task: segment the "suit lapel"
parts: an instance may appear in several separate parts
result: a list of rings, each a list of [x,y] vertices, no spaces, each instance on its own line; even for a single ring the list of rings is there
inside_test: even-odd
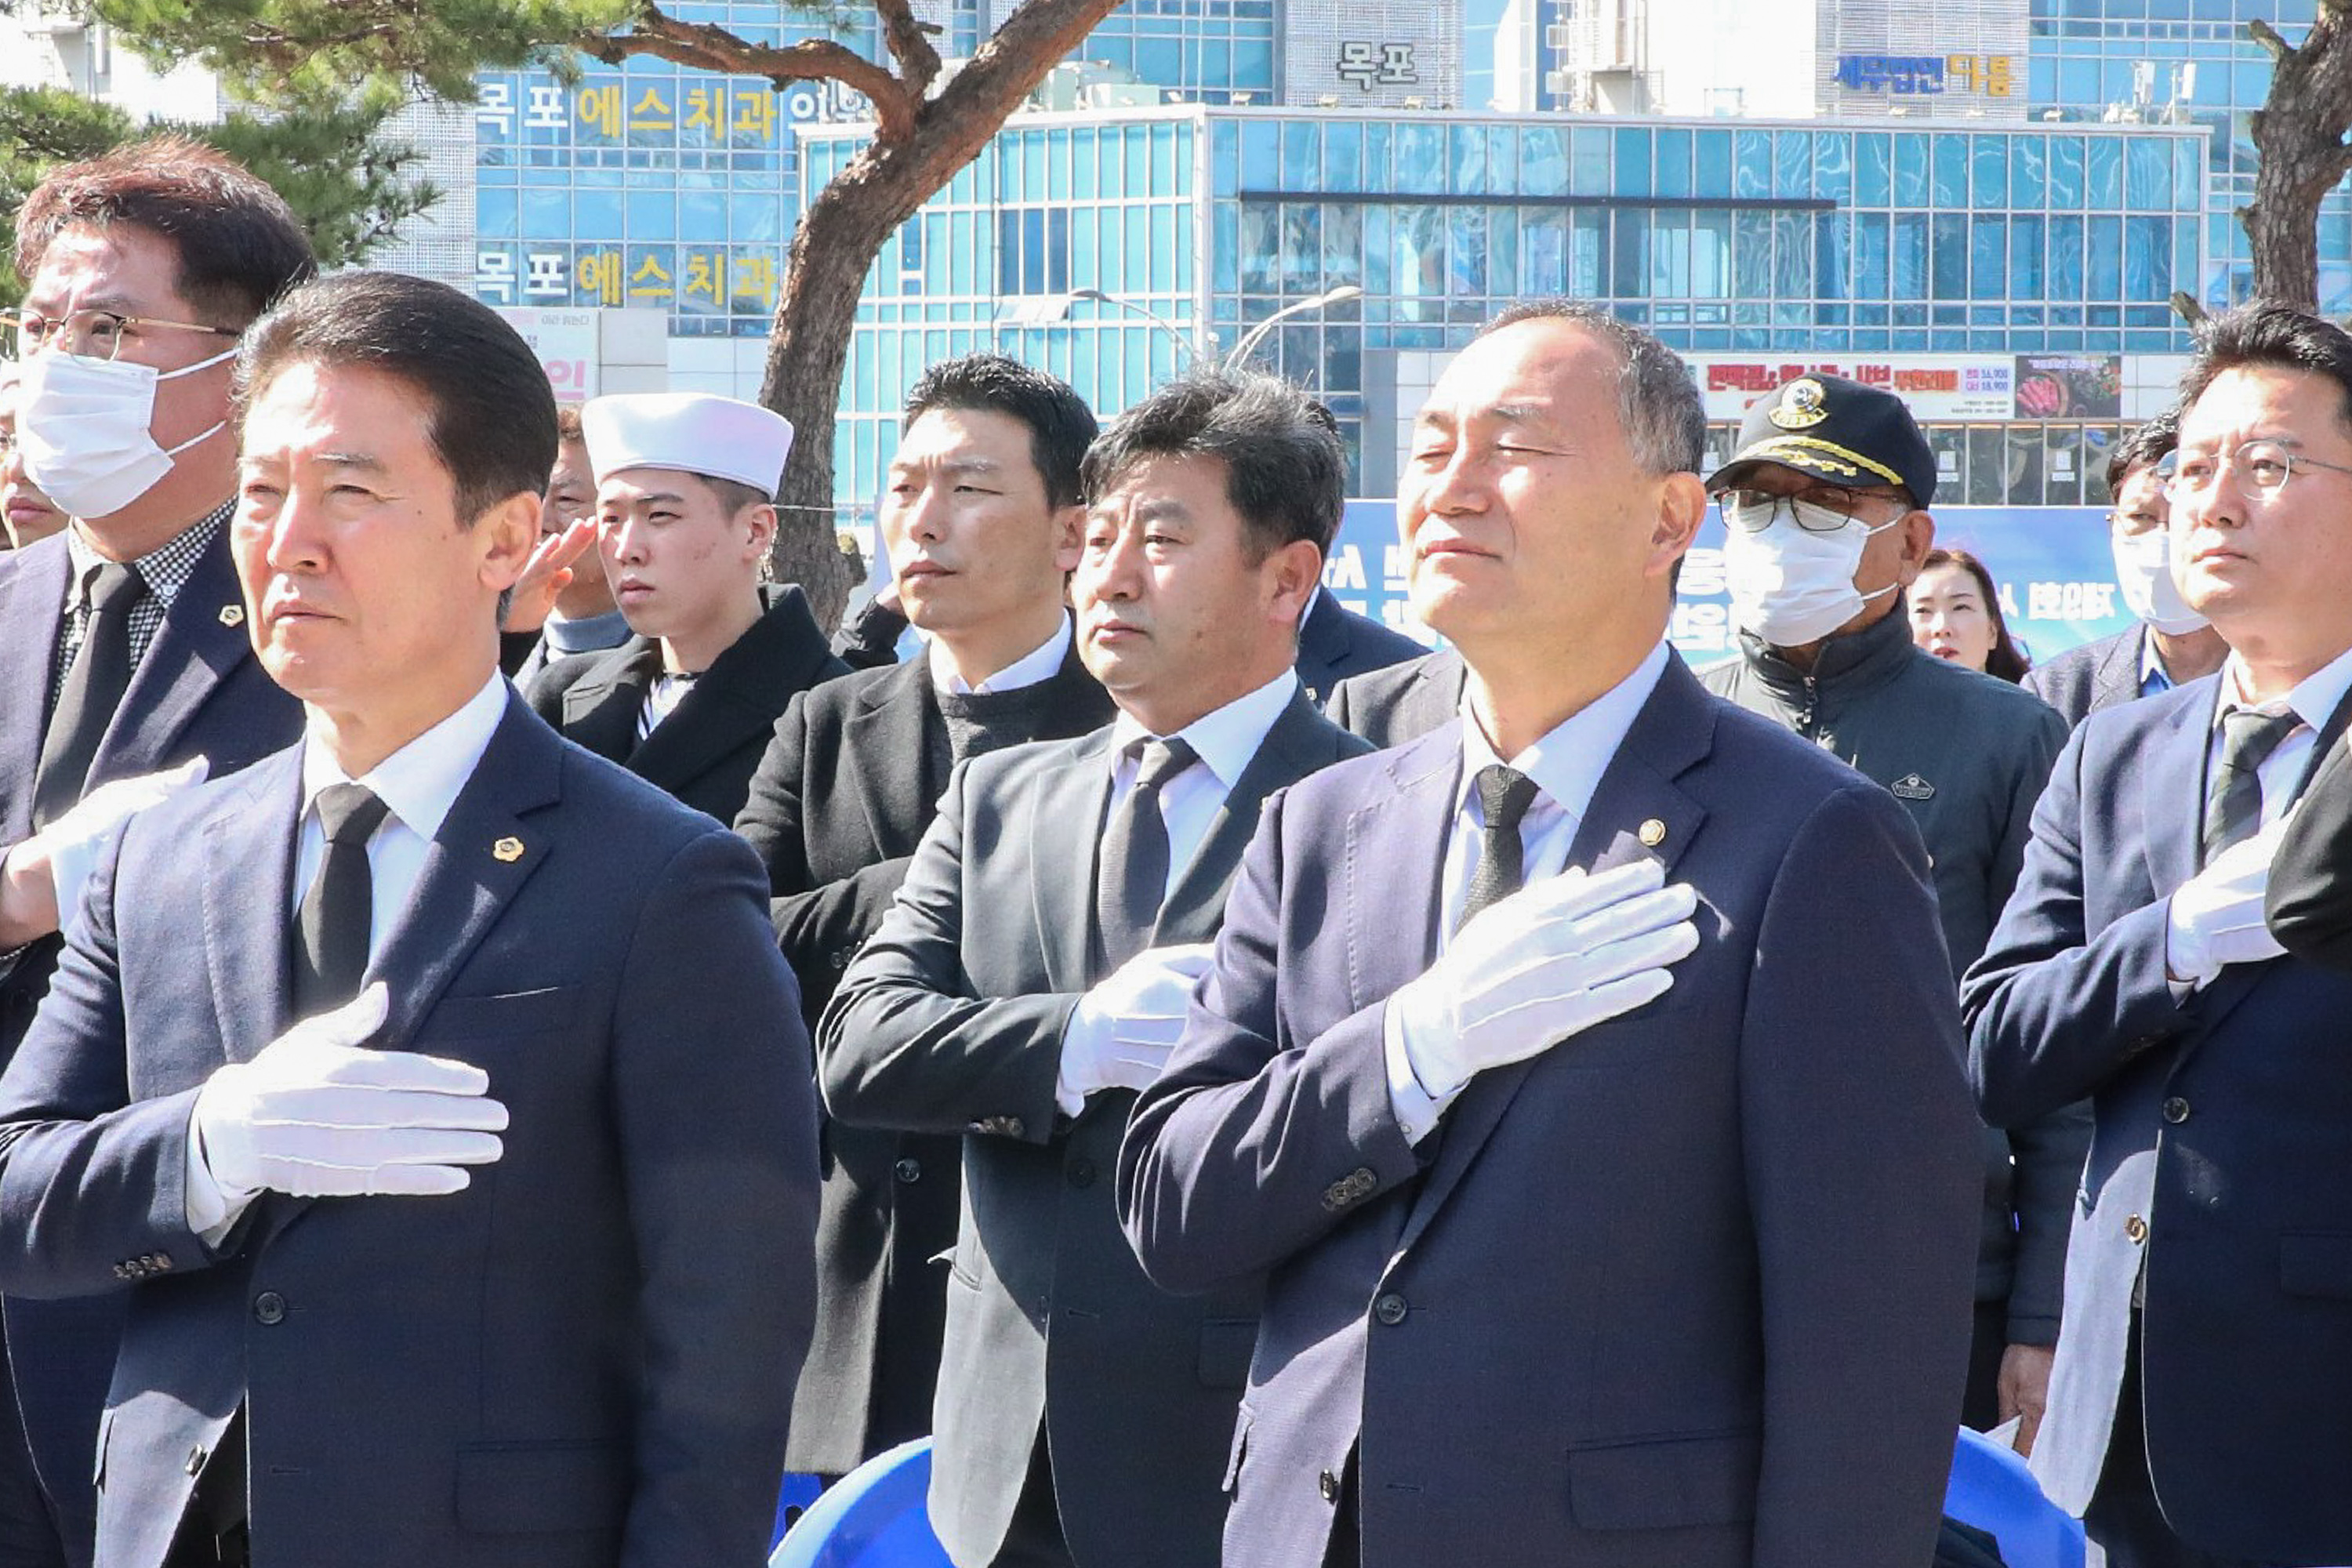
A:
[[[394,975],[388,1021],[378,1041],[383,1049],[404,1049],[457,973],[550,851],[550,832],[530,820],[532,814],[561,800],[562,748],[555,737],[509,691],[505,713],[474,773],[464,785],[427,850],[415,889],[369,967],[369,979]]]
[[[71,571],[64,540],[61,535],[16,552],[0,584],[0,628],[5,628],[6,656],[0,658],[0,844],[14,843],[31,833],[31,802],[47,700],[47,689],[63,623],[62,609]]]
[[[1336,682],[1338,670],[1350,650],[1352,639],[1346,617],[1328,590],[1319,592],[1298,631],[1297,668],[1310,701],[1319,702],[1329,695],[1329,688]]]
[[[929,652],[868,685],[851,702],[835,763],[839,774],[836,788],[856,800],[866,818],[876,853],[885,859],[911,854],[945,782],[932,777],[929,725],[941,723],[929,699]]]
[[[240,664],[253,657],[241,594],[236,580],[226,527],[204,552],[163,619],[152,644],[141,662],[94,760],[90,777],[93,783],[152,772],[161,765],[204,704]]]
[[[1152,944],[1213,941],[1219,928],[1232,879],[1255,832],[1265,797],[1337,759],[1334,727],[1321,718],[1310,694],[1303,687],[1295,693],[1226,796],[1194,856],[1171,889],[1156,925]]]
[[[676,794],[746,742],[771,731],[793,696],[824,677],[831,656],[796,586],[773,595],[763,614],[694,681],[673,712],[629,752],[627,765],[641,776]]]
[[[2183,689],[2141,771],[2142,815],[2151,888],[2158,898],[2167,897],[2198,870],[2210,729],[2219,677],[2209,677]]]
[[[296,831],[301,807],[302,748],[299,744],[236,775],[204,828],[204,943],[225,1058],[246,1062],[291,1024],[289,932],[296,899],[294,885]]]
[[[1601,776],[1572,840],[1567,864],[1598,873],[1646,856],[1661,861],[1669,876],[1705,820],[1706,810],[1673,781],[1710,754],[1715,717],[1709,700],[1679,658],[1670,658],[1667,668]],[[1527,1079],[1548,1058],[1548,1051],[1523,1062],[1478,1074],[1447,1113],[1437,1159],[1407,1219],[1398,1250],[1412,1245],[1481,1150]]]
[[[1030,799],[1028,861],[1035,914],[1044,944],[1048,991],[1063,993],[1086,990],[1095,977],[1089,974],[1094,921],[1090,897],[1111,781],[1108,754],[1109,732],[1108,726],[1068,745],[1042,773]]]
[[[2139,695],[2140,673],[2148,630],[2143,623],[2130,637],[2119,638],[2095,671],[2092,705],[2095,707],[2132,700]]]
[[[1460,728],[1449,725],[1382,756],[1391,788],[1382,797],[1357,810],[1346,823],[1341,879],[1348,945],[1350,1013],[1379,1002],[1403,980],[1424,973],[1437,955],[1444,855],[1455,806],[1462,762]]]
[[[661,666],[658,644],[638,636],[632,638],[598,660],[596,666],[563,692],[562,731],[567,738],[606,759],[626,764],[637,747],[637,726],[646,694]]]

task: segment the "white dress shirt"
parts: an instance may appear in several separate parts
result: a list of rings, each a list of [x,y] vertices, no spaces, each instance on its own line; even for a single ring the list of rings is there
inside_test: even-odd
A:
[[[1299,687],[1294,669],[1287,668],[1264,686],[1209,713],[1177,733],[1194,752],[1196,759],[1161,785],[1159,805],[1169,843],[1168,873],[1161,895],[1162,902],[1197,854],[1233,789]],[[1109,810],[1114,813],[1132,791],[1140,763],[1122,752],[1137,739],[1154,738],[1142,724],[1122,710],[1114,722],[1110,743],[1114,767]],[[1115,1019],[1096,1018],[1082,1007],[1072,1014],[1064,1029],[1064,1061],[1098,1056],[1105,1042],[1093,1037],[1114,1026]],[[1065,1076],[1057,1078],[1056,1099],[1064,1114],[1075,1117],[1082,1111],[1087,1089]],[[1094,907],[1095,879],[1087,873],[1086,907]]]
[[[1201,718],[1174,736],[1189,743],[1196,760],[1164,783],[1160,793],[1160,811],[1169,841],[1168,880],[1162,893],[1163,901],[1198,851],[1234,785],[1299,687],[1294,669],[1285,668],[1274,680]],[[1124,749],[1139,739],[1158,738],[1123,710],[1114,721],[1110,743],[1114,770],[1109,808],[1114,814],[1133,788],[1140,763],[1124,754]],[[1091,881],[1087,906],[1093,902]]]
[[[2262,794],[2262,826],[2270,826],[2289,808],[2319,733],[2352,687],[2352,650],[2348,650],[2292,688],[2284,698],[2259,704],[2245,700],[2243,666],[2234,651],[2225,660],[2210,724],[2207,764],[2208,776],[2217,765],[2222,742],[2222,714],[2241,708],[2273,715],[2293,712],[2301,721],[2256,769]]]
[[[298,833],[289,923],[299,913],[302,897],[318,875],[326,846],[317,802],[323,790],[339,784],[359,783],[385,803],[389,812],[368,843],[372,890],[369,952],[371,963],[414,894],[429,847],[464,786],[473,775],[506,710],[508,682],[495,671],[479,692],[455,711],[354,781],[347,774],[315,733],[305,736],[302,771],[303,808]],[[196,1138],[188,1144],[184,1201],[190,1228],[211,1245],[225,1236],[249,1200],[235,1198],[223,1190],[205,1164]]]
[[[1572,842],[1601,776],[1666,668],[1669,649],[1663,641],[1622,680],[1507,763],[1534,782],[1538,792],[1520,823],[1524,884],[1563,871]],[[1462,711],[1463,763],[1441,872],[1440,950],[1448,947],[1462,914],[1479,857],[1486,818],[1475,781],[1483,768],[1501,762],[1465,697]],[[1391,1008],[1384,1020],[1384,1046],[1392,1109],[1408,1141],[1417,1142],[1432,1130],[1456,1094],[1433,1098],[1413,1075],[1396,1013]]]
[[[1070,616],[1065,611],[1054,632],[1040,647],[973,685],[967,682],[934,647],[929,667],[936,690],[953,695],[1003,693],[1040,684],[1055,676],[1065,662],[1073,640]]]

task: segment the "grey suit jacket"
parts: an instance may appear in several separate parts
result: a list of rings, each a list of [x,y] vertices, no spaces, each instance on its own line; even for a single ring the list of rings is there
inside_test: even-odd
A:
[[[1468,671],[1458,652],[1448,647],[1412,660],[1343,679],[1325,706],[1334,721],[1382,749],[1400,746],[1454,722],[1458,714]]]
[[[1080,995],[1100,977],[1090,963],[1095,851],[1110,785],[1108,729],[1074,742],[1043,742],[982,756],[961,768],[882,927],[846,973],[820,1031],[820,1079],[829,1110],[841,1121],[965,1134],[963,1213],[951,1268],[931,1494],[932,1522],[958,1564],[987,1564],[1003,1544],[1041,1426],[1049,1443],[1062,1524],[1076,1560],[1087,1568],[1193,1568],[1214,1561],[1223,1510],[1217,1483],[1256,1328],[1258,1281],[1238,1277],[1213,1291],[1179,1299],[1146,1280],[1119,1230],[1110,1194],[1113,1165],[1131,1093],[1097,1092],[1073,1122],[1055,1102],[1063,1028]],[[1230,879],[1269,794],[1365,746],[1327,721],[1300,691],[1268,734],[1162,910],[1158,943],[1203,942],[1218,928]]]
[[[1382,1040],[1386,999],[1435,956],[1441,868],[1462,769],[1459,729],[1322,773],[1269,804],[1232,894],[1216,958],[1172,1064],[1138,1102],[1118,1172],[1125,1223],[1152,1279],[1187,1291],[1266,1274],[1266,1310],[1229,1462],[1225,1568],[1292,1568],[1321,1563],[1352,1462],[1368,1568],[1464,1564],[1588,1568],[1916,1568],[1929,1558],[1960,1399],[1976,1226],[1976,1128],[1961,1071],[1957,1009],[1918,835],[1897,801],[1807,742],[1708,697],[1675,659],[1609,763],[1575,834],[1570,864],[1601,868],[1648,855],[1698,892],[1700,942],[1661,1000],[1471,1083],[1431,1136],[1409,1145],[1391,1110]]]
[[[2021,685],[2061,713],[2070,728],[2080,724],[2090,712],[2136,700],[2140,696],[2140,673],[2147,635],[2145,624],[2136,624],[2121,632],[2077,647],[2028,671]]]

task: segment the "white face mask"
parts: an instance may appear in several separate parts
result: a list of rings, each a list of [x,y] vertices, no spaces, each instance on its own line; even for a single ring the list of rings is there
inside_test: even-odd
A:
[[[2171,574],[2170,535],[2160,527],[2137,535],[2114,534],[2111,540],[2118,582],[2126,605],[2139,620],[2168,635],[2184,635],[2202,629],[2210,623],[2185,603]]]
[[[1899,517],[1874,528],[1827,507],[1790,500],[1796,516],[1814,523],[1813,529],[1779,520],[1753,532],[1740,526],[1737,511],[1729,509],[1725,569],[1735,624],[1777,647],[1797,647],[1821,640],[1861,613],[1869,601],[1896,592],[1896,584],[1864,595],[1853,582],[1870,536],[1897,525]]]
[[[131,505],[170,472],[173,458],[226,428],[224,420],[168,451],[159,447],[150,430],[159,381],[198,373],[236,356],[234,348],[180,370],[164,373],[148,365],[54,352],[35,354],[23,364],[16,436],[29,479],[61,509],[77,519],[104,518]]]

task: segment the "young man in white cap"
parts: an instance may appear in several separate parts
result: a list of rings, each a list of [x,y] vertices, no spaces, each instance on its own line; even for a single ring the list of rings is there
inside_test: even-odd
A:
[[[763,406],[702,393],[602,396],[584,405],[582,421],[597,487],[598,549],[616,600],[635,636],[609,654],[551,667],[530,689],[531,704],[570,739],[654,782],[685,803],[730,823],[740,808],[772,729],[794,695],[848,668],[834,658],[798,587],[765,587],[766,563],[777,524],[772,499],[793,438],[790,423]]]

